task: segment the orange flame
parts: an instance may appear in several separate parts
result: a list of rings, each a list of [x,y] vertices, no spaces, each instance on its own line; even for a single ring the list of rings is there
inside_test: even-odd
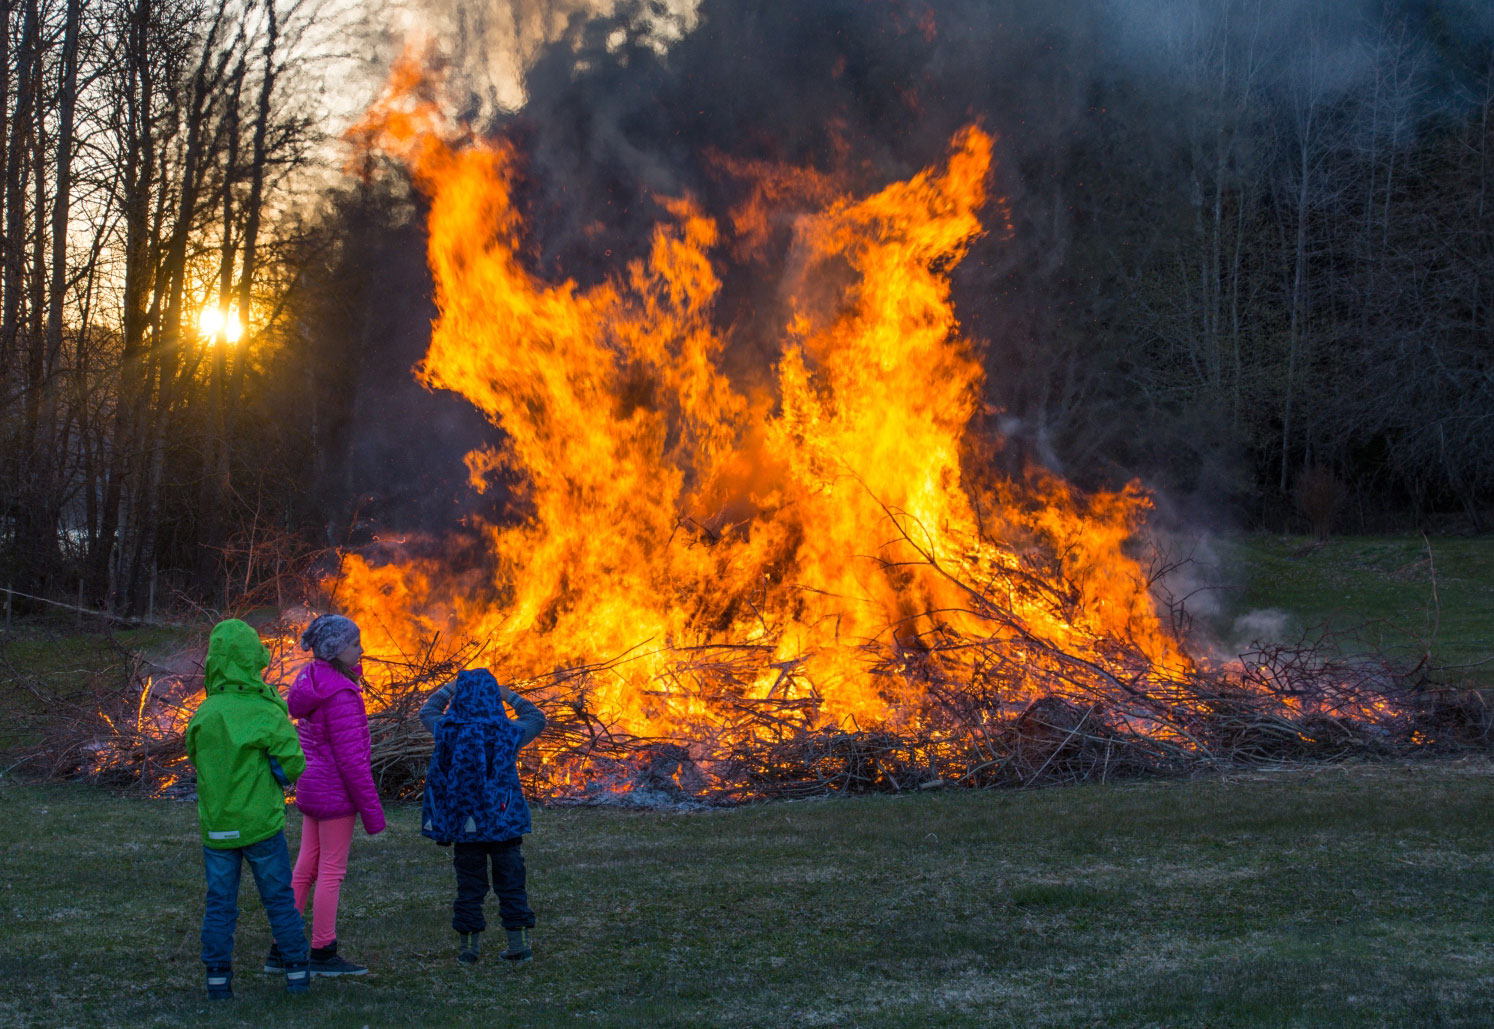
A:
[[[755,677],[735,684],[733,700],[804,699],[816,723],[896,721],[918,707],[918,677],[873,674],[874,667],[946,630],[1055,647],[1110,668],[1116,640],[1163,669],[1184,671],[1189,662],[1161,625],[1142,570],[1125,548],[1150,505],[1138,487],[1083,498],[1051,475],[976,486],[961,468],[967,428],[978,407],[984,372],[952,309],[949,274],[981,232],[994,139],[976,126],[957,133],[943,162],[866,197],[837,193],[815,210],[795,214],[773,388],[749,394],[721,370],[726,334],[714,321],[721,284],[710,256],[723,242],[721,228],[687,198],[667,199],[649,252],[597,286],[545,282],[523,265],[512,191],[517,156],[505,142],[473,138],[440,116],[434,81],[409,58],[352,138],[402,158],[430,199],[429,254],[439,312],[419,379],[464,396],[504,432],[503,444],[468,457],[474,483],[503,468],[521,477],[529,514],[521,523],[483,527],[490,562],[477,580],[425,559],[377,565],[350,554],[336,588],[339,604],[362,625],[370,651],[413,650],[438,630],[490,641],[489,662],[501,678],[535,681],[552,671],[629,655],[597,677],[586,698],[592,715],[612,728],[641,736],[698,739],[720,720],[719,703],[678,684],[694,648],[738,643],[762,649]],[[969,611],[969,583],[999,596],[1018,620],[997,627]],[[1034,554],[1048,554],[1059,588],[1034,584],[1027,572]],[[740,231],[761,236],[761,218],[743,218]]]

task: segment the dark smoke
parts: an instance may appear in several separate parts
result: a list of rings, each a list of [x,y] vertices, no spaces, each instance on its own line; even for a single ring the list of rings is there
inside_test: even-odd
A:
[[[1248,490],[1251,472],[1232,441],[1209,442],[1212,425],[1185,421],[1154,437],[1138,412],[1139,371],[1128,349],[1130,275],[1169,219],[1191,217],[1190,151],[1217,134],[1206,99],[1224,56],[1231,75],[1246,75],[1261,117],[1290,133],[1293,104],[1310,89],[1332,99],[1374,89],[1390,48],[1415,56],[1398,131],[1434,131],[1440,119],[1460,117],[1482,94],[1479,55],[1494,36],[1492,6],[1472,0],[1351,0],[1323,5],[1282,0],[813,0],[703,0],[686,21],[673,20],[662,4],[628,0],[600,15],[578,3],[469,6],[468,24],[512,26],[526,70],[523,108],[487,118],[484,130],[513,138],[524,156],[522,191],[536,267],[545,275],[594,282],[643,252],[662,211],[656,198],[690,195],[724,225],[755,188],[744,168],[780,165],[814,169],[854,192],[873,190],[937,161],[955,130],[974,121],[1000,137],[993,189],[1014,215],[1009,228],[993,215],[989,233],[955,272],[962,331],[984,346],[992,430],[1005,435],[1004,461],[1038,460],[1092,485],[1144,474],[1191,496],[1226,496]],[[723,248],[721,324],[734,325],[732,373],[748,380],[771,365],[784,231],[752,253]],[[459,82],[489,79],[493,55],[453,40]],[[495,94],[475,89],[465,104],[470,112],[493,111]],[[679,39],[661,43],[660,24],[688,28]],[[380,366],[379,379],[414,354],[405,346],[398,360]],[[1253,158],[1243,151],[1229,159],[1245,169]]]

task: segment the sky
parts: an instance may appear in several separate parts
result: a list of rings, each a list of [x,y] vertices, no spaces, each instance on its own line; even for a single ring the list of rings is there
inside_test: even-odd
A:
[[[321,74],[321,88],[334,124],[351,124],[377,94],[394,58],[408,45],[429,41],[449,60],[461,85],[481,100],[479,110],[467,112],[481,122],[522,107],[526,99],[523,81],[525,69],[544,45],[560,37],[573,18],[611,14],[617,5],[612,0],[335,0],[310,0],[324,40],[338,40],[325,50],[330,55]],[[693,28],[699,0],[660,0],[661,16],[655,21],[661,47]]]

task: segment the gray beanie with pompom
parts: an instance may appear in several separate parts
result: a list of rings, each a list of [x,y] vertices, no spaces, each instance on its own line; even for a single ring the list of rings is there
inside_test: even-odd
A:
[[[300,644],[302,649],[311,651],[317,659],[330,662],[348,646],[360,641],[360,631],[356,623],[344,616],[333,614],[324,614],[315,618],[301,635]]]

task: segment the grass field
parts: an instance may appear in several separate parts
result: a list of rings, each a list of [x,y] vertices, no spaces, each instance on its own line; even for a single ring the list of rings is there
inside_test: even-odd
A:
[[[254,973],[269,935],[252,886],[242,892],[235,1001],[208,1008],[196,955],[202,879],[193,806],[116,797],[82,786],[0,786],[5,843],[0,906],[0,1025],[191,1025],[1002,1026],[1490,1026],[1494,1017],[1494,764],[1468,761],[1294,769],[1213,780],[783,803],[696,814],[540,809],[526,851],[539,927],[533,964],[459,966],[448,921],[452,879],[447,853],[417,835],[417,810],[396,807],[384,836],[356,838],[338,929],[345,952],[373,967],[367,978],[317,981],[309,998],[285,998],[276,979]]]
[[[80,785],[22,784],[0,775],[0,1026],[179,1025],[1007,1026],[1494,1026],[1494,761],[1486,756],[1410,763],[1294,767],[1186,781],[1149,781],[1026,792],[942,793],[774,804],[692,814],[564,808],[538,809],[528,854],[532,899],[541,919],[533,965],[460,967],[449,925],[450,855],[417,836],[417,810],[396,805],[384,836],[356,839],[339,925],[345,952],[374,970],[361,979],[317,982],[310,998],[285,998],[277,980],[255,974],[269,935],[251,885],[243,889],[235,1002],[208,1009],[200,985],[201,861],[193,806],[123,797]],[[1218,544],[1211,621],[1226,640],[1271,622],[1288,632],[1321,624],[1409,660],[1429,647],[1442,681],[1494,686],[1494,540],[1431,540],[1377,539],[1242,537]],[[121,674],[129,651],[172,648],[160,629],[120,636],[121,647],[68,625],[29,625],[0,639],[0,700],[14,713],[34,702],[22,680],[62,693]]]
[[[1308,538],[1253,535],[1224,538],[1216,546],[1219,564],[1202,572],[1220,609],[1207,621],[1226,642],[1248,642],[1251,630],[1274,627],[1289,634],[1320,627],[1345,635],[1357,649],[1382,651],[1410,666],[1429,650],[1435,678],[1450,684],[1494,688],[1494,538],[1343,537],[1317,543]]]

